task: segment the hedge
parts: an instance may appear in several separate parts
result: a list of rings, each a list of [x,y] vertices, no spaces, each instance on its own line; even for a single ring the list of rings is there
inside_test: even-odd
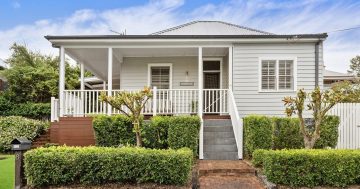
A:
[[[26,139],[32,140],[43,132],[49,127],[49,123],[41,121],[35,120],[30,119],[18,116],[10,116],[6,117],[0,117],[0,152],[4,152],[10,150],[11,148],[10,144],[13,139],[21,137],[24,138],[28,138]]]
[[[124,115],[116,115],[112,116],[100,115],[98,116],[94,116],[93,123],[93,127],[95,132],[96,146],[103,146],[107,147],[125,145],[129,144],[130,145],[135,145],[136,143],[135,134],[132,130],[133,127],[130,119]]]
[[[244,146],[245,156],[250,157],[256,149],[297,149],[304,148],[303,137],[300,131],[299,121],[298,118],[271,117],[255,115],[251,115],[244,118]],[[321,137],[315,144],[314,148],[324,148],[329,147],[333,148],[337,145],[338,133],[339,117],[335,116],[326,116],[321,125]]]
[[[200,125],[201,124],[200,119],[198,116],[177,116],[171,118],[171,122],[169,126],[168,133],[168,144],[170,148],[175,149],[186,147],[190,148],[195,153],[193,154],[197,154],[198,148],[199,135]]]
[[[271,149],[272,147],[272,121],[270,117],[255,115],[251,115],[253,116],[248,116],[244,118],[244,145],[245,147],[244,152],[247,157],[251,156],[253,152],[257,149]]]
[[[332,149],[328,150],[322,149],[312,150],[297,149],[293,150],[270,150],[266,152],[254,152],[254,159],[262,159],[264,173],[267,177],[269,181],[279,184],[288,185],[294,187],[307,186],[305,187],[324,186],[331,186],[342,187],[354,184],[360,184],[360,150],[336,150]]]
[[[168,130],[171,123],[174,118],[167,116],[153,116],[148,124],[144,124],[142,128],[142,134],[144,145],[145,147],[159,149],[167,149],[168,147]]]
[[[120,183],[129,182],[134,182],[138,183],[149,182],[164,184],[176,184],[181,185],[188,182],[192,167],[193,154],[190,149],[168,150],[159,150],[129,147],[116,148],[112,147],[70,147],[62,146],[58,147],[40,148],[26,152],[24,156],[25,175],[27,179],[28,185],[37,187],[42,186],[60,185],[81,184],[93,185],[118,182]]]
[[[29,102],[27,103],[15,104],[7,99],[1,95],[0,96],[0,116],[21,116],[33,119],[48,120],[50,117],[51,112],[51,108],[50,103],[35,103]]]

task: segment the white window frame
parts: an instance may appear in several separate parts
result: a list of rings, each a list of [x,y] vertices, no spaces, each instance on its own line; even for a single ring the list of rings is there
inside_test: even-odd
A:
[[[203,70],[203,73],[220,73],[220,89],[223,89],[223,77],[222,79],[223,75],[223,60],[222,58],[214,57],[204,57],[203,60],[203,64],[204,66],[204,61],[219,61],[220,63],[220,70],[207,70],[209,71]]]
[[[268,93],[275,92],[275,93],[282,92],[292,92],[297,91],[297,57],[261,57],[259,58],[258,69],[258,92],[264,92]],[[293,89],[279,89],[279,60],[292,60],[293,62]],[[262,87],[262,69],[261,71],[262,65],[262,61],[264,60],[272,60],[276,62],[275,68],[276,84],[275,83],[276,88],[273,90],[263,90]]]
[[[147,84],[150,88],[151,84],[151,68],[154,67],[170,67],[170,71],[169,74],[170,74],[169,79],[169,89],[172,89],[172,77],[173,73],[171,72],[173,72],[172,67],[172,63],[149,63],[148,66],[148,80]]]

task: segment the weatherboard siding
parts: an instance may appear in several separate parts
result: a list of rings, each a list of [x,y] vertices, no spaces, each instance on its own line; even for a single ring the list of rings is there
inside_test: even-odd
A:
[[[306,90],[312,90],[315,85],[315,43],[289,43],[287,44],[235,44],[233,52],[233,90],[239,113],[241,117],[251,114],[260,114],[274,116],[284,116],[284,107],[282,101],[283,97],[291,95],[292,96],[296,95],[296,92],[259,92],[259,58],[266,57],[293,57],[297,58],[297,89],[303,88]],[[322,87],[323,62],[322,47],[320,47],[319,66],[319,85]]]

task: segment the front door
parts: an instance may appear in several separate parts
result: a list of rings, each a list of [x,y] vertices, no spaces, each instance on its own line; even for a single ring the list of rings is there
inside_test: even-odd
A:
[[[207,114],[218,114],[220,107],[220,103],[221,103],[219,99],[220,95],[219,90],[215,90],[221,88],[221,72],[220,68],[221,64],[219,60],[209,60],[203,62],[203,89],[204,87],[203,97],[204,113]]]

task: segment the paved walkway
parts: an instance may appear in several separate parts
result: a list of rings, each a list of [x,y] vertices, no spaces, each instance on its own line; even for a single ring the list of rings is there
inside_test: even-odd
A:
[[[255,174],[255,169],[243,161],[239,160],[199,160],[199,184],[201,189],[266,189],[263,185],[258,179]]]

